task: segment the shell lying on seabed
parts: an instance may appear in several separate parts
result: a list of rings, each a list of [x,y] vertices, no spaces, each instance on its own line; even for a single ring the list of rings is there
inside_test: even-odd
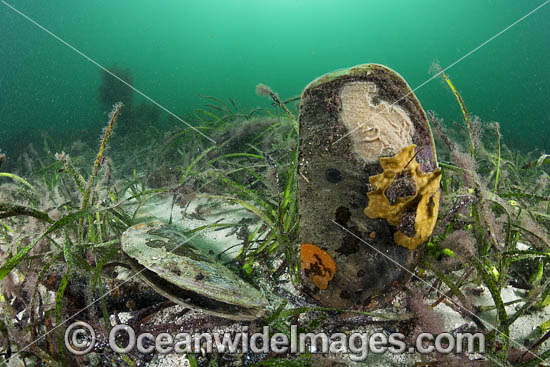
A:
[[[225,266],[216,261],[214,257],[206,253],[192,243],[189,237],[185,235],[177,227],[157,222],[150,224],[139,224],[128,229],[121,237],[122,250],[127,257],[130,265],[137,275],[158,292],[175,303],[191,308],[200,310],[213,315],[236,320],[251,320],[261,317],[268,303],[263,294],[240,278]]]

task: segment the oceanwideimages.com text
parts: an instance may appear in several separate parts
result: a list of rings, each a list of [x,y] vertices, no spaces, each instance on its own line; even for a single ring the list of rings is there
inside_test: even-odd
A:
[[[121,324],[111,328],[108,338],[109,346],[115,353],[129,353],[135,349],[144,354],[155,353],[165,354],[174,353],[186,354],[200,351],[204,353],[244,353],[248,352],[261,353],[295,354],[300,353],[347,353],[353,361],[364,361],[370,353],[378,354],[387,353],[399,354],[408,353],[420,353],[425,354],[435,352],[446,354],[451,353],[485,353],[484,334],[459,333],[455,334],[445,333],[438,334],[422,333],[417,336],[414,345],[407,345],[405,335],[398,333],[387,334],[382,332],[370,333],[303,333],[298,331],[297,325],[291,325],[290,335],[278,332],[272,333],[269,326],[264,326],[261,332],[250,333],[247,326],[242,327],[241,331],[230,333],[161,333],[156,336],[150,333],[137,334],[129,325]],[[65,332],[65,345],[71,353],[82,355],[92,351],[96,338],[95,332],[89,324],[79,321],[70,325]],[[120,340],[126,340],[123,346]]]

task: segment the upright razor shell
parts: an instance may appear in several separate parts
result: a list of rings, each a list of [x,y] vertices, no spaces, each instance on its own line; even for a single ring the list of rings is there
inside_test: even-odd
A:
[[[394,286],[409,277],[416,253],[395,243],[393,237],[396,227],[390,225],[383,219],[371,219],[363,213],[368,204],[369,177],[382,173],[378,158],[396,155],[405,146],[416,145],[416,159],[424,172],[430,172],[438,168],[433,138],[424,110],[405,80],[395,71],[379,64],[365,64],[324,75],[310,83],[303,91],[299,122],[300,132],[298,179],[299,207],[300,214],[299,235],[301,243],[314,244],[327,252],[336,262],[335,275],[324,290],[316,287],[311,277],[304,271],[303,284],[304,291],[324,305],[334,307],[362,306],[372,308],[383,306],[392,299]]]

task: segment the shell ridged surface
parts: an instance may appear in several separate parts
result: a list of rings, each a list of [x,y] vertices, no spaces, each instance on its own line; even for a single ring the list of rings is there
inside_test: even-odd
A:
[[[228,268],[215,260],[214,256],[205,253],[191,242],[189,238],[179,231],[176,227],[160,223],[142,224],[131,227],[123,235],[121,241],[123,252],[131,259],[133,264],[139,264],[144,270],[135,269],[142,278],[161,293],[177,303],[196,308],[202,309],[206,312],[212,311],[205,304],[213,304],[212,308],[216,308],[212,314],[224,316],[224,307],[231,318],[242,319],[249,319],[257,317],[262,314],[267,302],[262,293],[240,278]],[[167,286],[163,287],[153,283],[160,283],[187,291],[185,299],[179,299],[173,296]],[[238,315],[242,307],[243,316]],[[156,277],[162,279],[155,282]],[[194,301],[195,298],[202,301]]]

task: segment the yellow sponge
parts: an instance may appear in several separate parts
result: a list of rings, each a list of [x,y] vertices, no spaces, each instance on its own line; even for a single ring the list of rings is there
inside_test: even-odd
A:
[[[437,218],[440,196],[439,187],[442,171],[438,168],[431,172],[426,173],[422,172],[420,165],[415,158],[415,149],[416,145],[412,144],[404,148],[393,157],[382,157],[379,162],[383,170],[381,174],[369,177],[369,181],[374,189],[368,193],[369,202],[363,213],[370,218],[385,218],[392,226],[399,226],[394,235],[394,239],[397,244],[412,250],[426,241],[433,231]]]

